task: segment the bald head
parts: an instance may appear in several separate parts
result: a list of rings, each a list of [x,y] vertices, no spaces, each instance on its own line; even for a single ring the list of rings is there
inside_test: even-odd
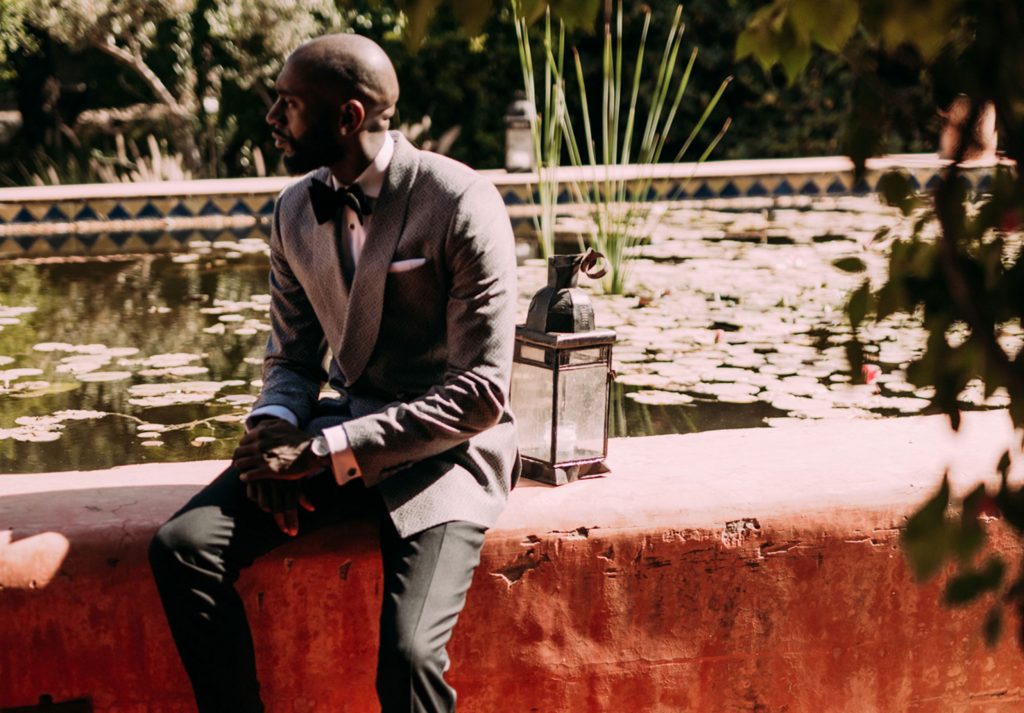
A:
[[[374,131],[386,130],[399,96],[398,80],[390,59],[381,47],[368,38],[353,34],[333,34],[313,39],[297,48],[288,58],[288,64],[294,64],[307,79],[317,83],[321,90],[335,95],[336,99],[356,98],[364,104],[366,111],[367,130]]]

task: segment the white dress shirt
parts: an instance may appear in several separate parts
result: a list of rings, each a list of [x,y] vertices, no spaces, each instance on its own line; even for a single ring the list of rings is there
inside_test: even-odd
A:
[[[349,444],[349,440],[343,424],[324,429],[323,433],[331,453],[332,467],[336,481],[340,486],[361,475],[361,471]],[[368,198],[375,199],[379,197],[386,171],[394,154],[394,140],[386,132],[384,143],[375,158],[355,181]],[[373,214],[365,215],[361,224],[353,208],[345,205],[341,215],[341,239],[348,241],[355,266],[358,266],[359,257],[372,227]],[[298,420],[295,414],[285,406],[272,404],[252,410],[246,422],[262,415],[284,419],[297,427]],[[332,174],[331,183],[335,190],[343,187]]]

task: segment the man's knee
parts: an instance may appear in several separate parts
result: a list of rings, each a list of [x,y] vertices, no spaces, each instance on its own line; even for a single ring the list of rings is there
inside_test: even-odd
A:
[[[388,641],[381,641],[381,658],[399,669],[417,673],[433,670],[443,671],[447,666],[447,655],[443,644],[436,641],[422,632],[409,631],[411,632],[399,632]]]
[[[202,539],[199,535],[200,530],[190,524],[188,514],[177,516],[163,524],[157,531],[150,542],[149,551],[150,566],[157,575],[188,561],[196,561],[205,548]]]

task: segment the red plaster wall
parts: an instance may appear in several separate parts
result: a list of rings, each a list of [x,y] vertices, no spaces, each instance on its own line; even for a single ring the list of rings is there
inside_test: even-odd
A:
[[[984,605],[953,612],[940,607],[938,583],[923,587],[911,582],[894,530],[866,526],[872,517],[840,512],[828,526],[801,524],[798,518],[687,532],[645,527],[639,511],[634,529],[582,529],[568,533],[493,530],[450,650],[454,664],[451,675],[463,713],[564,713],[722,711],[776,712],[1015,711],[1024,709],[1024,656],[1009,636],[992,652],[984,648],[979,631]],[[32,704],[44,693],[59,701],[89,696],[98,713],[175,713],[194,710],[143,558],[155,526],[184,499],[182,487],[129,488],[6,497],[6,512],[39,513],[13,529],[13,546],[42,532],[61,531],[72,546],[51,582],[0,589],[0,708]],[[268,709],[274,713],[362,713],[376,710],[372,693],[380,575],[372,529],[364,524],[320,534],[272,554],[244,576],[240,586],[251,615]],[[1004,536],[998,546],[1016,560],[1022,552],[1018,542]],[[90,520],[97,508],[118,519]],[[31,551],[21,565],[32,572]]]

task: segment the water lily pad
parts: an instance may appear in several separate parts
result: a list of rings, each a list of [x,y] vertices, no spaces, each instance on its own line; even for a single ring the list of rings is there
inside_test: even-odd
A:
[[[61,422],[61,418],[51,415],[44,416],[22,416],[15,419],[15,423],[22,426],[37,428],[46,428],[59,425]]]
[[[28,429],[11,429],[9,437],[16,441],[27,442],[50,442],[59,440],[61,436],[61,432],[54,430],[43,430],[39,431]]]
[[[5,388],[9,388],[10,382],[28,376],[37,376],[43,373],[42,369],[34,368],[14,368],[16,369],[0,370],[0,384]]]
[[[193,376],[208,373],[208,367],[195,365],[182,366],[139,370],[138,375],[148,377],[171,376]]]
[[[222,397],[216,400],[221,403],[225,403],[235,405],[247,405],[253,403],[257,400],[256,396],[245,394],[235,394]]]
[[[213,419],[211,420],[222,423],[239,423],[245,420],[246,416],[235,414],[220,414],[211,418]]]
[[[673,382],[666,377],[661,375],[640,373],[634,373],[632,374],[620,374],[616,376],[615,381],[625,386],[650,387],[664,388]]]
[[[249,327],[242,327],[244,328],[237,329],[233,332],[237,335],[244,336],[249,336],[254,335],[258,333],[256,329]]]
[[[82,374],[98,370],[109,363],[112,358],[104,354],[84,354],[78,356],[66,357],[60,361],[55,370],[57,373]]]
[[[149,440],[143,441],[140,445],[144,447],[159,447],[164,445],[164,442],[160,440]]]
[[[73,345],[68,351],[83,355],[99,355],[104,354],[108,351],[108,347],[106,345],[95,343],[89,344]]]
[[[80,384],[73,382],[66,382],[52,383],[44,381],[16,382],[8,393],[12,398],[21,399],[28,399],[71,392],[80,388]]]
[[[238,314],[232,313],[230,314],[223,314],[218,317],[218,320],[222,322],[241,322],[245,320],[245,316]]]
[[[172,258],[172,262],[182,264],[197,262],[200,258],[200,256],[191,252],[186,254],[177,255]]]
[[[109,414],[103,411],[89,410],[62,410],[53,413],[52,416],[62,421],[71,420],[87,420],[105,417]]]
[[[198,447],[211,443],[218,441],[216,438],[207,436],[201,436],[195,438],[191,440],[190,445]]]
[[[226,328],[225,324],[221,323],[217,323],[209,327],[203,328],[202,332],[209,334],[223,334],[226,332]]]
[[[682,393],[657,390],[644,390],[627,393],[626,397],[640,404],[666,406],[691,404],[694,400],[692,396]]]
[[[93,371],[89,372],[75,374],[79,381],[86,382],[107,382],[118,381],[131,378],[132,373],[127,371]]]
[[[0,355],[0,366],[4,366],[12,363],[16,360],[12,357]]]
[[[142,366],[156,368],[167,368],[187,365],[202,358],[202,355],[191,353],[166,353],[152,356],[145,359],[140,362]]]
[[[761,390],[759,386],[748,383],[726,383],[701,383],[697,384],[690,389],[693,393],[718,397],[720,400],[728,401],[729,397],[740,398],[737,403],[748,403],[752,400],[745,398],[756,394]]]

